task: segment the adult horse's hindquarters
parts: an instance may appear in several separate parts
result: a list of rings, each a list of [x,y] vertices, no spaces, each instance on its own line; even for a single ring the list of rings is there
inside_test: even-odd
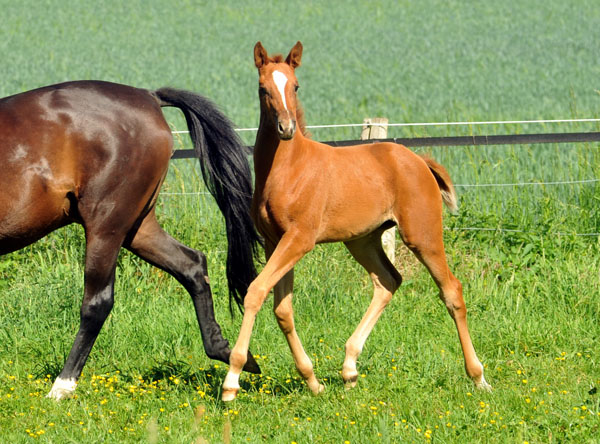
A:
[[[251,198],[251,177],[244,149],[227,118],[207,99],[197,94],[168,88],[152,91],[112,83],[95,81],[78,81],[49,86],[0,99],[0,254],[4,254],[24,247],[58,228],[74,222],[84,225],[86,240],[86,257],[80,327],[64,367],[48,396],[60,399],[72,393],[96,338],[113,305],[115,266],[120,247],[125,247],[145,260],[173,275],[191,294],[208,357],[228,362],[230,350],[215,319],[204,254],[178,243],[158,226],[154,212],[156,200],[167,170],[173,147],[172,135],[161,110],[164,105],[181,108],[186,118],[194,146],[201,163],[204,179],[225,217],[228,240],[227,276],[231,298],[239,304],[255,274],[253,255],[258,238],[248,214]],[[247,370],[258,372],[258,366],[249,353]]]

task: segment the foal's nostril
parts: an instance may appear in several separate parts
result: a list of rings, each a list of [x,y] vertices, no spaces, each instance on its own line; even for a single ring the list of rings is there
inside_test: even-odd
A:
[[[283,140],[288,140],[292,138],[295,132],[295,121],[293,120],[288,121],[284,120],[277,120],[277,130],[279,137]]]

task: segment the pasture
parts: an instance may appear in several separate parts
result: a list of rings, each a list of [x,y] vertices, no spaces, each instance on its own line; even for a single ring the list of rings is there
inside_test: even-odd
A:
[[[460,197],[459,215],[445,214],[445,243],[450,267],[463,284],[472,338],[493,392],[477,392],[465,375],[455,329],[425,269],[399,244],[397,264],[405,280],[372,333],[359,360],[357,388],[345,391],[340,374],[346,341],[370,302],[371,281],[341,245],[319,246],[297,265],[295,285],[296,328],[326,390],[315,398],[297,376],[290,353],[270,309],[271,297],[258,316],[250,347],[262,368],[262,376],[242,375],[239,399],[228,405],[218,399],[227,367],[205,357],[189,294],[169,276],[123,251],[118,264],[114,308],[92,351],[74,399],[57,402],[44,398],[63,364],[77,329],[83,284],[83,229],[70,225],[27,248],[0,258],[0,442],[195,442],[359,443],[370,442],[599,442],[600,426],[600,323],[600,182],[585,182],[600,177],[599,144],[568,144],[443,148],[426,150],[449,170]],[[286,51],[299,39],[304,45],[303,64],[297,71],[307,124],[361,122],[364,117],[386,116],[392,122],[460,121],[600,117],[600,69],[597,60],[600,12],[595,2],[532,1],[517,7],[511,1],[479,2],[289,2],[275,8],[266,2],[117,2],[11,2],[0,1],[5,19],[0,30],[2,59],[0,97],[71,79],[101,79],[154,89],[166,85],[193,90],[211,98],[241,128],[257,126],[259,110],[252,47],[260,39],[270,51]],[[201,183],[199,167],[193,160],[174,160],[156,209],[160,224],[176,239],[207,254],[217,319],[231,343],[237,337],[241,316],[229,317],[225,279],[225,236],[222,216]],[[389,129],[389,137],[600,130],[599,123]],[[316,140],[356,139],[360,129],[312,130]],[[185,122],[175,109],[165,112],[174,129],[185,129]],[[573,182],[560,184],[481,186],[466,185]],[[188,138],[176,135],[178,147],[189,148]],[[243,132],[243,139],[251,145],[254,132]]]

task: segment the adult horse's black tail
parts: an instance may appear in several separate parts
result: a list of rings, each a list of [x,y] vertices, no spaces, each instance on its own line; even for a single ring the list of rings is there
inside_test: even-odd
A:
[[[168,88],[162,88],[153,92],[160,101],[161,106],[171,106],[180,108],[185,116],[196,154],[199,159],[204,180],[224,216],[228,241],[228,250],[226,271],[229,289],[230,308],[232,312],[232,300],[241,308],[248,287],[257,274],[254,264],[254,259],[261,241],[250,217],[250,208],[252,196],[252,179],[250,169],[243,144],[235,132],[229,119],[208,99],[192,92]]]

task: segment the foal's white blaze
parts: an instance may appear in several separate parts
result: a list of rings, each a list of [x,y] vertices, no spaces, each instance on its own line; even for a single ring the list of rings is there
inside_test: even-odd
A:
[[[69,397],[74,393],[77,385],[77,382],[72,378],[66,380],[59,377],[55,381],[50,392],[48,393],[47,397],[52,399],[59,400],[64,398]]]
[[[285,109],[288,110],[288,109],[285,96],[285,87],[288,81],[288,78],[282,72],[275,70],[273,73],[273,79],[275,83],[282,98],[283,104]]]

